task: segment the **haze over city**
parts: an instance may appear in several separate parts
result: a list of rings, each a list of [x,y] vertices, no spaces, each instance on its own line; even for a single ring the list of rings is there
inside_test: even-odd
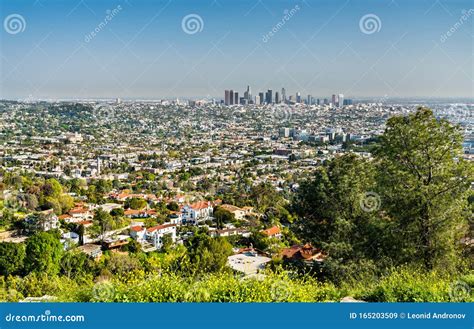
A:
[[[75,99],[110,98],[137,99],[224,97],[224,90],[236,89],[243,90],[249,84],[254,91],[279,90],[283,87],[291,94],[312,95],[323,98],[339,92],[351,98],[374,97],[473,97],[472,1],[409,1],[405,0],[361,1],[224,1],[220,0],[178,1],[31,1],[3,1],[0,8],[4,16],[21,13],[21,29],[16,31],[2,30],[0,44],[2,51],[0,97],[6,99]]]

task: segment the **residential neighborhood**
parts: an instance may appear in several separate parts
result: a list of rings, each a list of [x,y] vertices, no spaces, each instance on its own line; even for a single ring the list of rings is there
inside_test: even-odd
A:
[[[378,264],[378,248],[385,246],[384,266],[389,267],[391,261],[404,262],[401,254],[379,240],[399,229],[382,230],[380,225],[395,225],[386,218],[392,209],[399,209],[386,201],[401,193],[384,190],[401,182],[383,184],[379,162],[386,161],[380,147],[392,130],[386,127],[402,117],[431,119],[435,117],[436,109],[413,108],[411,103],[391,104],[370,100],[335,106],[331,103],[287,102],[283,104],[251,104],[227,105],[211,100],[197,102],[168,101],[106,103],[109,110],[104,118],[103,102],[30,102],[0,101],[0,248],[7,248],[5,264],[17,258],[22,261],[10,270],[5,267],[4,273],[28,274],[38,271],[68,277],[86,277],[97,285],[110,278],[132,280],[127,275],[142,276],[177,272],[185,278],[222,273],[241,279],[268,280],[279,273],[304,278],[308,275],[315,280],[336,282],[359,267],[360,255],[371,264]],[[464,164],[472,164],[472,124],[461,116],[459,123],[459,148],[454,164],[462,172]],[[459,183],[459,191],[468,194],[473,192],[472,184],[467,180]],[[470,248],[472,241],[469,235],[461,235],[458,241],[464,248]],[[444,111],[435,120],[450,118],[453,113]],[[423,124],[410,132],[426,128]],[[414,254],[424,249],[412,248]],[[404,139],[421,137],[405,135]]]

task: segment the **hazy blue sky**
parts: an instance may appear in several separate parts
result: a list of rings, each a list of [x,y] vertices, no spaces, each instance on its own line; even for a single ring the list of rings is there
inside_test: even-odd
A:
[[[253,93],[268,89],[279,90],[285,86],[287,93],[328,97],[333,93],[344,93],[347,97],[372,96],[407,97],[411,96],[470,97],[474,95],[473,75],[474,69],[474,2],[467,0],[361,0],[357,1],[321,0],[291,1],[269,0],[173,0],[169,1],[135,0],[122,1],[100,0],[1,0],[0,7],[3,28],[0,32],[1,60],[0,97],[12,99],[23,98],[85,98],[134,97],[143,98],[215,96],[222,97],[224,89],[243,91],[247,84],[251,85]],[[182,29],[182,19],[189,14],[199,15],[204,23],[196,33],[190,34]],[[369,14],[376,15],[375,30],[360,27],[361,18]],[[8,24],[7,17],[13,14],[21,15],[26,25],[20,27]],[[99,25],[114,8],[119,12],[104,27]],[[293,14],[282,26],[276,27],[291,9]],[[89,34],[97,28],[99,32],[92,38]],[[264,38],[275,27],[273,36]],[[445,34],[451,29],[451,37]]]

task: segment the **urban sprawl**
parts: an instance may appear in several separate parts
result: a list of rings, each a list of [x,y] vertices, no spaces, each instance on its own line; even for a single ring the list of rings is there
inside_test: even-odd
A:
[[[103,101],[91,100],[59,101],[0,101],[0,197],[3,214],[10,212],[10,220],[4,216],[0,226],[0,241],[22,243],[35,232],[59,229],[61,242],[65,250],[76,249],[94,259],[99,259],[105,251],[119,251],[132,243],[145,252],[159,251],[166,246],[183,244],[200,228],[207,230],[209,236],[245,238],[258,234],[272,242],[264,249],[254,244],[234,244],[233,255],[228,257],[228,265],[236,271],[252,275],[262,270],[276,252],[289,260],[298,257],[309,261],[324,262],[325,252],[306,244],[292,245],[285,239],[291,220],[271,221],[272,211],[285,204],[298,189],[302,179],[309,177],[318,166],[345,153],[353,153],[371,159],[371,145],[384,130],[387,119],[396,115],[406,115],[415,111],[418,105],[431,102],[392,100],[383,97],[375,99],[349,99],[337,93],[328,98],[287,94],[285,88],[275,93],[271,90],[253,95],[248,86],[242,96],[235,90],[225,90],[222,100],[209,97],[191,100],[125,100]],[[434,100],[430,105],[436,115],[460,123],[464,133],[464,158],[474,160],[474,135],[471,103]],[[274,205],[258,207],[259,197],[277,194]],[[42,190],[24,180],[25,175],[33,180],[42,179]],[[104,224],[98,213],[111,215],[115,222]],[[256,202],[252,207],[244,201],[251,198]]]

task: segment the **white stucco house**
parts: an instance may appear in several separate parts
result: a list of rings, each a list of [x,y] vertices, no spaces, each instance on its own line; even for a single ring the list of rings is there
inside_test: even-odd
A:
[[[197,225],[199,221],[204,221],[211,218],[213,213],[213,205],[208,201],[201,201],[188,205],[186,205],[182,208],[183,220],[185,223]]]
[[[164,224],[155,226],[147,229],[141,226],[132,226],[130,230],[130,236],[134,239],[141,243],[145,243],[147,242],[153,245],[155,248],[160,249],[163,245],[163,238],[165,235],[169,235],[174,243],[176,242],[176,224],[170,223],[166,223]]]

